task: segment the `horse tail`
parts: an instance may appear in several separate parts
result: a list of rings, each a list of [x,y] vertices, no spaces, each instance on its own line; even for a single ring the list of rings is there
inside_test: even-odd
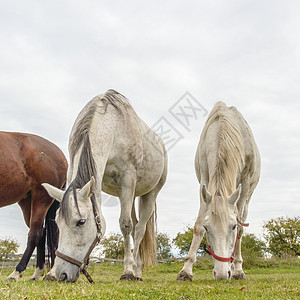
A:
[[[56,200],[54,200],[53,204],[52,204],[47,213],[45,220],[46,238],[48,257],[48,261],[50,265],[51,269],[53,267],[55,258],[55,252],[58,247],[58,243],[59,231],[57,225],[55,221],[56,212],[60,205],[60,203]]]
[[[144,236],[140,244],[140,245],[139,249],[142,262],[145,269],[157,263],[157,244],[156,237],[157,219],[157,215],[156,202],[154,211],[148,221],[146,225],[146,228]],[[138,206],[141,208],[141,205]]]

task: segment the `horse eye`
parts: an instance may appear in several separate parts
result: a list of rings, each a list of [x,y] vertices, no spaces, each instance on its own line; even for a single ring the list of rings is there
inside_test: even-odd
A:
[[[84,219],[80,219],[77,224],[78,227],[79,225],[79,227],[84,225],[86,222],[86,220]]]
[[[232,229],[233,230],[235,230],[237,226],[236,224],[235,224]]]

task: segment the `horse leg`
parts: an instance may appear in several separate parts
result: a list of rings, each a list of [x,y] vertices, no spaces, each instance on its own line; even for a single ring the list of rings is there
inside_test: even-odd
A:
[[[45,254],[43,237],[44,233],[43,225],[46,213],[50,206],[53,201],[49,201],[49,197],[46,192],[42,187],[34,189],[31,193],[31,201],[28,201],[28,199],[20,201],[19,204],[21,206],[24,216],[27,227],[29,223],[30,230],[28,235],[27,246],[25,251],[19,263],[16,267],[15,271],[6,279],[11,280],[16,280],[22,276],[26,268],[34,250],[37,246],[37,264],[36,269],[34,274],[31,278],[31,280],[38,280],[40,276],[44,273],[45,267]]]
[[[25,223],[28,227],[29,228],[30,228],[30,224],[31,208],[31,191],[27,196],[18,202],[19,205],[22,211]],[[27,264],[26,265],[25,267],[20,269],[21,268],[16,269],[8,276],[6,280],[9,281],[17,280],[22,277],[26,268]],[[25,254],[25,252],[22,257],[23,260],[23,258]]]
[[[236,279],[246,279],[246,276],[242,268],[243,258],[242,260],[241,248],[241,244],[243,232],[244,230],[242,226],[238,225],[238,241],[237,239],[235,258],[233,263],[232,266],[232,277]],[[239,216],[241,221],[244,222],[246,221],[248,213],[248,205],[251,197],[251,193],[249,196],[249,193],[250,185],[244,182],[242,185],[242,191],[239,199],[237,205]]]
[[[241,249],[241,244],[243,232],[243,227],[241,226],[239,226],[238,231],[238,239],[236,245],[236,251],[234,261],[231,268],[232,270],[232,277],[235,279],[246,279],[246,276],[242,268],[243,258],[242,260]]]
[[[200,210],[194,226],[193,233],[193,237],[191,245],[183,267],[180,272],[179,272],[177,277],[177,281],[192,281],[193,275],[192,268],[197,259],[197,254],[199,247],[204,235],[205,231],[204,227],[202,226],[203,222],[203,215],[204,215],[200,207]]]
[[[120,228],[124,238],[124,271],[120,279],[123,280],[134,280],[137,278],[134,276],[133,265],[134,262],[133,257],[131,250],[130,236],[133,229],[133,225],[131,215],[132,207],[133,205],[134,193],[136,181],[133,176],[128,176],[127,178],[123,178],[124,182],[123,186],[124,186],[121,190],[120,198],[121,210],[119,221]]]
[[[135,240],[135,229],[138,222],[138,220],[136,216],[135,202],[133,202],[132,210],[131,215],[132,220],[133,224],[133,228],[131,233],[132,239],[134,242]],[[134,274],[138,274],[138,272],[136,268],[136,263],[137,265],[136,259],[135,262],[133,266],[134,272]],[[139,262],[140,266],[142,264],[141,261]],[[138,279],[138,276],[137,277]]]
[[[40,277],[44,275],[45,269],[45,251],[46,233],[45,228],[43,228],[43,231],[42,236],[37,246],[37,253],[36,268],[34,273],[30,279],[28,279],[32,281],[36,280],[39,280]]]
[[[246,279],[246,276],[242,268],[243,258],[242,260],[241,247],[242,237],[244,230],[245,229],[241,226],[239,226],[238,231],[238,238],[236,246],[236,250],[235,257],[234,261],[232,265],[232,277],[236,279]],[[242,222],[245,222],[247,218],[248,212],[248,201],[246,201],[241,219]]]
[[[134,243],[133,255],[135,263],[134,264],[134,269],[136,277],[140,280],[142,280],[142,276],[143,260],[153,260],[153,254],[156,253],[156,236],[155,232],[151,232],[151,236],[145,240],[145,244],[142,250],[145,257],[146,258],[142,259],[141,254],[141,244],[143,239],[145,235],[147,224],[149,220],[154,213],[157,194],[159,191],[153,190],[150,192],[140,197],[140,217],[138,222],[135,228]],[[155,249],[151,249],[154,245]]]
[[[134,199],[131,212],[131,216],[133,224],[133,228],[131,233],[132,237],[133,241],[134,240],[135,230],[136,225],[138,222],[136,215],[135,206],[135,199]]]
[[[136,225],[134,229],[134,246],[133,253],[135,262],[134,266],[134,270],[136,275],[139,280],[142,280],[142,275],[143,263],[146,268],[156,260],[157,254],[156,232],[155,229],[156,222],[155,218],[156,210],[156,200],[157,196],[164,184],[166,180],[167,169],[165,161],[165,167],[161,177],[159,181],[155,187],[148,193],[140,197],[139,210],[140,214],[140,218]]]
[[[41,276],[43,276],[45,272],[45,253],[46,231],[43,227],[44,221],[47,213],[53,202],[53,199],[51,199],[46,191],[42,187],[38,187],[33,191],[32,196],[32,213],[30,223],[30,228],[35,230],[35,239],[32,245],[36,244],[37,250],[37,258],[36,269],[33,275],[29,280],[39,280]],[[50,271],[47,275],[49,281],[49,275]]]

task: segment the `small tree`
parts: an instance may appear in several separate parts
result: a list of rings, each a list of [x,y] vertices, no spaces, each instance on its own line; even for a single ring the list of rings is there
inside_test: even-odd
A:
[[[157,252],[158,259],[168,259],[172,257],[171,249],[172,247],[171,241],[169,235],[165,233],[158,233],[157,236],[157,240],[158,254]]]
[[[186,228],[183,233],[181,232],[177,233],[176,237],[173,240],[173,242],[180,252],[180,255],[187,255],[191,245],[193,236],[193,227],[189,226],[186,226]],[[205,234],[204,236],[199,247],[197,254],[200,255],[203,253],[204,249],[204,245],[207,245],[206,238]]]
[[[120,234],[112,233],[109,237],[105,237],[101,240],[100,244],[103,248],[103,252],[102,250],[103,255],[107,258],[119,259],[123,259],[124,257],[124,245],[123,236]]]
[[[280,217],[267,221],[263,226],[265,232],[264,237],[268,244],[268,249],[272,254],[281,257],[284,253],[289,254],[297,256],[300,256],[300,217],[289,218],[287,217]]]
[[[1,239],[0,242],[0,260],[7,260],[9,255],[16,254],[20,245],[18,244],[16,240],[10,239]]]

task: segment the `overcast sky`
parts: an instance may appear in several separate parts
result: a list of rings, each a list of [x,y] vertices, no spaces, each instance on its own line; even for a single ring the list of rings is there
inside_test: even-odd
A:
[[[248,219],[250,226],[246,231],[261,236],[263,221],[280,216],[296,216],[300,214],[300,141],[299,137],[300,113],[300,36],[299,1],[228,0],[224,1],[87,1],[12,1],[1,1],[0,14],[0,130],[28,132],[43,136],[58,145],[68,158],[67,148],[68,138],[73,123],[80,110],[94,96],[112,88],[125,95],[139,115],[150,127],[163,121],[174,129],[180,138],[174,146],[169,148],[169,169],[168,180],[157,199],[159,232],[168,233],[172,238],[187,225],[193,225],[199,209],[199,188],[194,169],[194,156],[201,132],[206,119],[205,110],[210,111],[215,103],[221,100],[230,106],[236,106],[244,116],[252,129],[262,157],[262,168],[261,179],[250,204]],[[28,232],[18,204],[0,209],[0,238],[9,237],[17,239],[24,250]],[[188,127],[174,117],[174,112],[188,98],[204,109],[191,119]],[[102,206],[107,225],[107,233],[120,232],[118,227],[119,207],[114,199],[110,199]]]

